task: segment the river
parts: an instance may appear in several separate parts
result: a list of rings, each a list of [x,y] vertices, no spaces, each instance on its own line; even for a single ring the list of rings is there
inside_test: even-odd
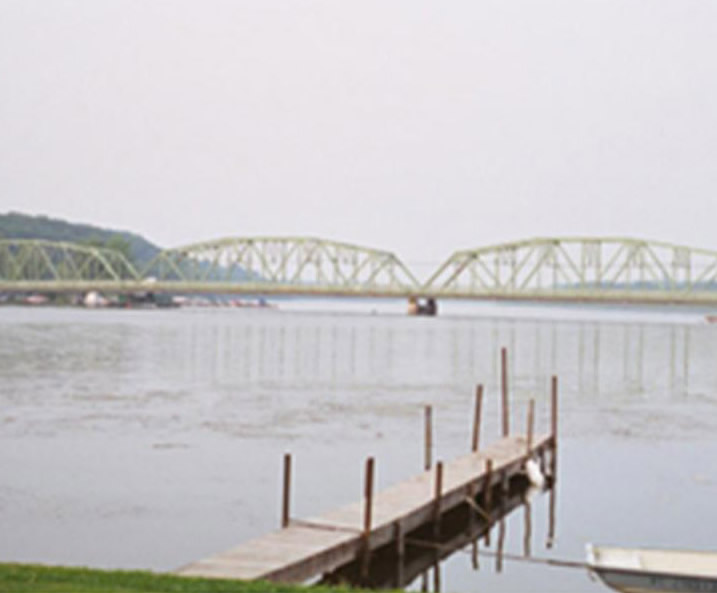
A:
[[[499,348],[508,347],[513,425],[523,429],[528,399],[536,398],[538,429],[548,429],[550,376],[560,377],[560,443],[555,546],[546,550],[548,496],[538,495],[532,502],[532,553],[542,557],[583,560],[585,542],[714,550],[717,519],[717,325],[708,325],[701,312],[533,307],[485,305],[432,318],[413,318],[356,303],[346,311],[318,311],[286,303],[279,309],[196,309],[140,311],[1,307],[0,314],[0,558],[5,561],[169,570],[278,527],[282,454],[288,450],[294,457],[293,512],[306,517],[361,498],[364,458],[376,456],[378,489],[418,472],[423,464],[422,405],[434,405],[435,459],[450,459],[469,450],[474,387],[482,382],[486,389],[483,443],[498,435]],[[480,572],[472,571],[470,555],[459,551],[441,566],[443,591],[605,591],[582,571],[505,562],[502,574],[495,573],[493,559],[482,559]],[[515,512],[507,522],[506,553],[523,553],[523,512]]]

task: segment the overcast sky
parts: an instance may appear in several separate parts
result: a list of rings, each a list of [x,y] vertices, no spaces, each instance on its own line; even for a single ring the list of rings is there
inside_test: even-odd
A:
[[[20,210],[135,231],[166,247],[223,236],[314,235],[393,250],[407,262],[439,262],[456,249],[536,236],[571,235],[627,235],[717,249],[717,2],[708,0],[423,1],[119,0],[0,0],[0,212]]]

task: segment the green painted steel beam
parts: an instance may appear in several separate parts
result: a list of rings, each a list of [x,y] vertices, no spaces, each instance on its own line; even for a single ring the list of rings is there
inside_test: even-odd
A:
[[[589,299],[613,299],[616,292],[629,294],[641,299],[644,292],[659,293],[664,297],[688,299],[681,294],[705,294],[717,289],[717,252],[666,243],[614,237],[569,237],[565,238],[544,238],[513,242],[470,250],[457,251],[442,264],[424,285],[425,290],[445,295],[451,293],[472,294],[478,297],[489,294],[495,297],[512,297],[515,293],[533,300],[538,294],[543,298],[559,298],[555,293],[577,292]]]
[[[528,301],[717,304],[717,252],[631,238],[597,237],[537,238],[454,252],[424,284],[419,283],[409,269],[391,252],[310,237],[253,237],[216,240],[163,251],[139,274],[120,252],[82,245],[29,240],[0,240],[0,292],[82,292],[94,289],[109,292],[147,292],[287,295],[310,296],[391,297],[429,296],[444,299],[519,300]]]
[[[458,292],[440,292],[410,291],[398,289],[336,289],[331,287],[313,286],[271,285],[263,283],[181,282],[103,281],[46,281],[20,281],[8,282],[0,281],[0,293],[83,293],[95,290],[108,294],[153,293],[178,294],[216,294],[258,296],[278,296],[394,298],[429,297],[444,300],[487,300],[491,301],[583,303],[704,305],[717,306],[717,292],[670,293],[655,291],[638,291],[628,290],[597,294],[590,294],[577,290],[567,290],[550,294],[538,291],[509,293],[501,292],[490,293]]]
[[[263,282],[269,284],[280,284],[321,286],[325,290],[351,291],[362,290],[402,290],[417,289],[420,285],[409,269],[392,253],[345,243],[307,237],[251,237],[227,239],[194,244],[161,252],[143,271],[143,276],[155,278],[159,281],[178,280],[189,282],[208,281]]]
[[[0,242],[0,280],[29,281],[51,280],[55,281],[107,279],[118,281],[126,279],[137,280],[142,278],[122,253],[109,249],[64,242],[56,242],[43,240],[3,239]]]

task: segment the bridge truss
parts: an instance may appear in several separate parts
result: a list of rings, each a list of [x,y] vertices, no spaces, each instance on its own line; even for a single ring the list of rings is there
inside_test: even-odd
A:
[[[91,246],[35,240],[0,239],[0,292],[77,292],[96,290],[111,292],[151,291],[182,294],[211,293],[377,297],[423,297],[499,300],[708,304],[717,306],[717,252],[629,238],[542,238],[454,252],[424,284],[419,283],[409,269],[391,252],[315,238],[295,237],[257,237],[216,240],[162,251],[140,272],[119,252]]]
[[[438,268],[425,284],[425,292],[443,297],[536,300],[633,302],[717,303],[717,252],[627,238],[539,238],[456,252]]]
[[[5,239],[0,241],[0,286],[21,288],[25,284],[36,286],[46,285],[50,290],[61,283],[96,283],[110,283],[139,281],[141,277],[133,266],[120,251],[71,243],[37,240]]]
[[[380,296],[402,295],[419,289],[419,283],[405,265],[392,253],[369,248],[315,238],[295,237],[256,237],[225,239],[186,246],[161,252],[145,271],[145,276],[150,276],[160,285],[176,283],[204,291],[235,292],[239,285],[244,292],[262,294],[286,294]]]

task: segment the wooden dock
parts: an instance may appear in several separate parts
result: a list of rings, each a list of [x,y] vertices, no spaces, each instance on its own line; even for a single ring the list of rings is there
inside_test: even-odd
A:
[[[282,516],[282,529],[218,554],[187,565],[176,571],[178,575],[247,580],[266,580],[278,582],[306,582],[357,562],[362,582],[368,582],[371,555],[391,543],[399,559],[399,573],[403,573],[402,565],[407,542],[415,541],[415,534],[428,528],[437,540],[441,534],[441,519],[460,507],[471,508],[468,534],[474,526],[476,515],[480,514],[485,522],[482,527],[488,538],[492,522],[510,512],[505,502],[513,480],[524,473],[527,459],[538,459],[543,473],[547,468],[551,481],[555,481],[557,450],[557,377],[552,378],[551,393],[550,434],[534,437],[534,400],[528,402],[526,435],[510,435],[507,369],[507,351],[501,350],[501,414],[503,438],[487,447],[479,448],[483,393],[482,385],[477,386],[470,453],[447,463],[432,464],[432,408],[425,408],[425,472],[373,495],[374,458],[367,459],[364,498],[360,501],[306,520],[292,519],[290,513],[291,458],[287,454],[284,459],[284,482]],[[551,496],[551,539],[555,497]]]
[[[479,451],[473,452],[447,463],[441,463],[413,478],[389,487],[372,497],[369,488],[363,500],[306,520],[290,520],[285,528],[248,542],[224,552],[187,565],[177,571],[179,575],[251,580],[260,579],[281,582],[302,582],[324,574],[355,560],[365,558],[368,564],[371,551],[395,541],[399,547],[405,535],[432,522],[439,531],[441,515],[496,487],[504,487],[510,479],[524,471],[525,461],[530,457],[540,459],[544,468],[548,458],[553,472],[556,440],[553,434],[533,439],[529,431],[527,436],[508,436]],[[488,504],[491,494],[482,499]]]

